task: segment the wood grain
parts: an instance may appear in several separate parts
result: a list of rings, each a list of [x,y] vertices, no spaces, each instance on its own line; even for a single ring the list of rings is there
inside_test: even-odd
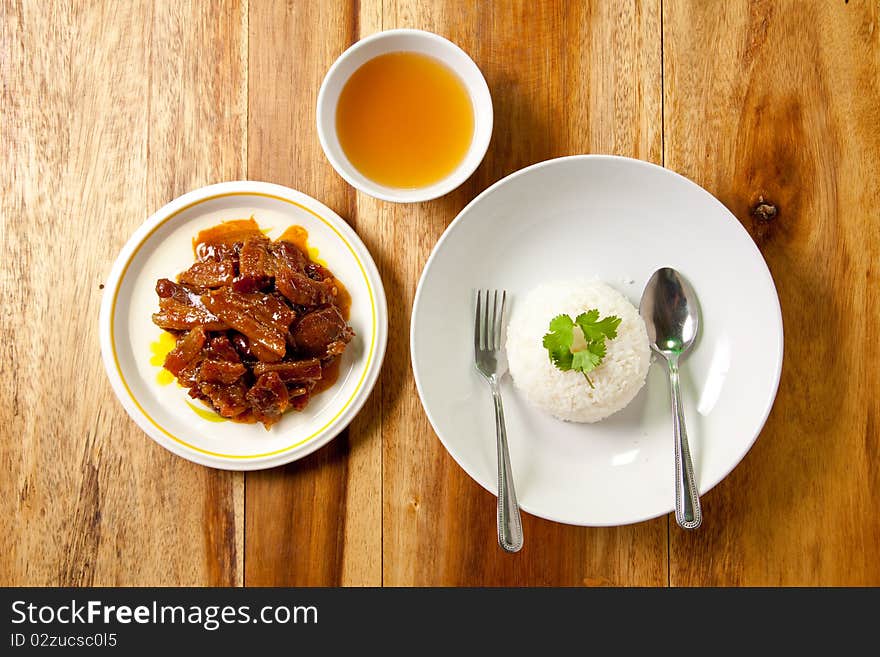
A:
[[[664,0],[473,3],[463,0],[391,0],[171,2],[0,2],[0,153],[0,236],[8,254],[0,266],[2,352],[0,382],[0,585],[778,585],[880,585],[880,461],[878,260],[880,236],[880,5],[865,1],[736,0],[725,4]],[[760,438],[740,467],[704,498],[705,525],[695,534],[669,528],[668,517],[624,528],[578,529],[525,516],[526,548],[516,556],[503,555],[495,544],[494,498],[467,477],[441,447],[420,406],[410,369],[408,331],[415,284],[431,248],[458,211],[485,187],[518,168],[555,156],[586,152],[616,153],[664,163],[714,192],[747,228],[767,259],[779,289],[786,330],[786,356],[778,401]],[[284,468],[244,475],[209,470],[179,459],[153,443],[130,421],[105,381],[96,334],[101,285],[119,249],[142,221],[167,201],[200,185],[243,177],[289,185],[322,200],[353,225],[377,260],[388,293],[391,335],[382,376],[365,408],[346,432],[316,454]],[[318,145],[313,108],[326,69],[349,44],[375,31],[403,26],[436,31],[461,45],[484,71],[495,101],[495,131],[486,160],[468,182],[442,199],[417,205],[393,205],[357,193],[332,170]]]
[[[374,396],[348,430],[318,452],[285,467],[248,475],[246,491],[246,585],[381,585],[380,446],[380,410]],[[356,39],[358,14],[352,2],[318,3],[254,3],[250,5],[248,177],[287,185],[320,199],[356,227],[354,192],[331,168],[318,143],[314,112],[318,90],[327,68]]]
[[[880,349],[877,266],[880,247],[880,61],[880,7],[874,2],[792,2],[668,3],[664,4],[665,164],[697,181],[718,196],[748,229],[767,260],[779,291],[786,333],[783,376],[776,404],[762,435],[741,465],[704,500],[704,526],[694,534],[671,532],[671,584],[677,585],[880,585],[880,517],[875,510],[880,488],[880,450],[877,365]]]
[[[471,480],[447,454],[430,428],[417,396],[410,367],[408,334],[412,300],[420,271],[438,237],[461,208],[481,190],[517,168],[560,155],[588,152],[624,154],[659,161],[661,152],[660,35],[660,2],[597,3],[498,3],[385,1],[382,28],[417,27],[445,35],[466,50],[482,70],[492,91],[495,110],[494,136],[483,164],[467,183],[444,199],[416,205],[389,205],[358,197],[358,227],[381,246],[377,255],[389,298],[390,334],[382,387],[383,485],[383,569],[385,585],[666,585],[667,521],[663,518],[631,527],[591,529],[566,526],[524,516],[525,548],[515,556],[504,554],[495,543],[495,499]]]
[[[103,279],[122,244],[147,215],[184,189],[243,174],[243,63],[240,56],[241,14],[237,2],[217,9],[198,3],[2,3],[0,7],[0,37],[3,119],[0,224],[8,256],[2,265],[0,327],[6,337],[0,362],[0,531],[0,584],[34,585],[236,584],[241,582],[241,478],[195,466],[172,455],[144,436],[115,401],[102,367],[97,336],[97,317]]]

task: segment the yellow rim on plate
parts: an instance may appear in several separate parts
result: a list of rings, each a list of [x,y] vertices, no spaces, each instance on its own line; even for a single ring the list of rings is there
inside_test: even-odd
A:
[[[207,197],[189,204],[175,211],[160,221],[139,242],[125,263],[119,278],[119,282],[114,293],[110,310],[110,340],[114,364],[123,386],[132,401],[146,419],[164,434],[176,442],[199,453],[217,457],[242,460],[263,458],[280,454],[296,448],[310,441],[322,433],[338,419],[352,403],[366,378],[374,354],[377,326],[375,302],[372,288],[361,260],[351,245],[333,224],[307,206],[277,195],[259,192],[228,192]],[[253,455],[240,455],[219,453],[200,448],[185,441],[171,433],[149,415],[131,391],[120,366],[117,354],[115,335],[115,318],[117,298],[129,266],[143,245],[159,228],[179,214],[204,202],[231,196],[256,196],[281,201],[297,207],[309,213],[329,227],[347,247],[356,261],[365,281],[369,295],[371,312],[371,338],[365,366],[360,378],[351,396],[334,416],[323,426],[307,437],[293,444],[277,450]]]

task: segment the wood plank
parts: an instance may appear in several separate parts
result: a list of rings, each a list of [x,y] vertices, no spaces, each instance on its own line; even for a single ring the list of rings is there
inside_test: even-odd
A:
[[[194,3],[183,8],[149,3],[4,3],[0,5],[3,126],[0,216],[4,245],[16,256],[14,266],[4,266],[0,280],[4,302],[0,325],[8,339],[0,366],[0,549],[0,583],[7,585],[88,585],[233,584],[241,582],[239,477],[211,471],[180,460],[153,443],[130,421],[108,386],[99,353],[96,321],[103,280],[115,256],[132,231],[164,201],[186,188],[218,179],[242,176],[241,63],[237,50],[241,34],[237,4],[217,9]],[[207,123],[229,141],[214,145],[192,127]]]
[[[151,211],[183,193],[207,184],[246,178],[247,90],[247,1],[229,0],[218,6],[194,0],[154,4],[152,24],[147,194],[147,206]],[[202,487],[202,548],[205,553],[207,572],[202,584],[242,585],[244,576],[244,473],[225,472],[178,462],[176,467],[186,468]]]
[[[876,364],[880,358],[877,264],[880,253],[880,192],[876,183],[880,170],[880,13],[877,3],[736,2],[722,5],[666,1],[664,8],[666,165],[694,179],[718,196],[750,232],[770,265],[780,296],[786,333],[783,376],[775,407],[761,437],[740,466],[704,499],[704,527],[692,534],[671,532],[671,583],[677,585],[880,585],[880,516],[875,511],[880,488],[880,447]],[[762,221],[755,209],[761,199],[776,210],[771,221]]]
[[[318,452],[285,467],[248,475],[246,490],[246,585],[379,585],[381,581],[381,450],[381,421],[379,405],[371,399],[348,430]],[[352,2],[305,3],[262,2],[250,4],[248,178],[285,184],[321,200],[356,226],[354,192],[336,173],[324,157],[317,138],[314,110],[322,78],[332,63],[356,38],[358,14]]]
[[[408,335],[412,301],[419,274],[436,240],[462,207],[481,190],[512,171],[538,161],[567,154],[594,152],[623,154],[659,162],[661,153],[660,1],[616,3],[517,2],[496,4],[447,1],[428,4],[414,0],[385,0],[382,28],[417,27],[437,32],[462,46],[482,69],[492,92],[495,109],[494,137],[484,162],[471,179],[456,191],[436,201],[415,205],[390,205],[358,197],[359,226],[383,247],[378,257],[389,298],[390,334],[382,387],[383,457],[383,569],[385,585],[665,585],[667,581],[667,519],[621,528],[578,528],[524,516],[525,548],[518,555],[504,555],[495,543],[495,500],[465,474],[440,445],[421,409],[410,368]]]

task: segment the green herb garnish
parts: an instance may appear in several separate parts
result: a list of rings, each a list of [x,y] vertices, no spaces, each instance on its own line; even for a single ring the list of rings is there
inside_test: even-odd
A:
[[[573,370],[582,372],[591,388],[594,387],[588,373],[600,365],[606,354],[606,339],[614,339],[617,335],[617,329],[621,322],[621,318],[612,315],[599,320],[599,310],[593,309],[578,315],[573,321],[569,315],[561,314],[553,318],[549,325],[550,332],[543,337],[543,345],[548,351],[550,360],[561,371]],[[575,336],[574,327],[579,327],[583,335],[585,346],[573,352]]]

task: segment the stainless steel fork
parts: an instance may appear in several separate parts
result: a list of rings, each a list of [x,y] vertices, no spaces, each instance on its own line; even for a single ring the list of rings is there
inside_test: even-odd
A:
[[[499,379],[507,372],[507,359],[502,344],[502,333],[504,310],[506,302],[506,291],[491,291],[477,291],[475,316],[474,339],[475,367],[489,384],[494,403],[496,421],[498,480],[497,522],[499,546],[507,552],[518,552],[523,546],[522,524],[513,481],[508,448]]]

